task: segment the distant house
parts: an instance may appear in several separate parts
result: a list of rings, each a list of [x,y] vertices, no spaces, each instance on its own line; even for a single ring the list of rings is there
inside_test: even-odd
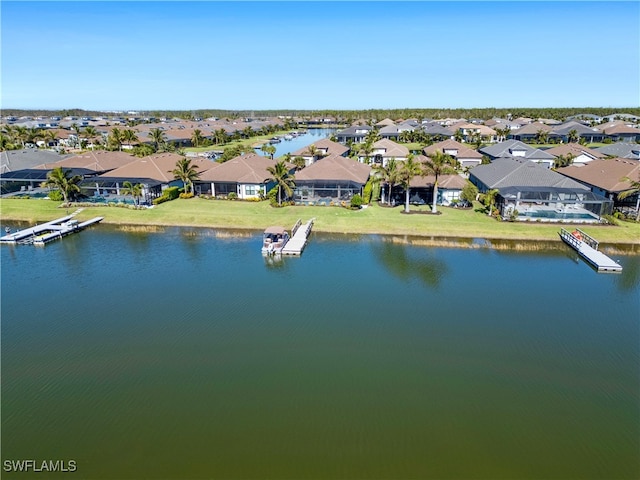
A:
[[[565,143],[570,141],[571,132],[574,131],[580,139],[584,139],[587,143],[599,142],[603,140],[604,134],[599,130],[597,128],[589,127],[579,122],[574,121],[570,121],[553,127],[551,132]]]
[[[457,131],[461,133],[466,142],[472,141],[474,136],[479,135],[485,142],[493,143],[497,141],[497,132],[493,129],[485,125],[476,124],[467,122],[461,122],[452,126]]]
[[[625,212],[632,211],[637,213],[640,206],[640,194],[636,194],[622,200],[618,197],[620,193],[631,188],[631,184],[626,178],[636,181],[640,181],[640,161],[636,160],[620,158],[612,158],[610,159],[598,159],[581,166],[575,165],[557,169],[558,173],[575,180],[587,186],[593,192],[611,199],[614,203],[614,208]]]
[[[640,129],[620,121],[614,121],[597,127],[606,137],[615,142],[635,142],[640,140]]]
[[[328,204],[332,202],[349,201],[356,194],[362,194],[362,190],[368,179],[371,171],[370,166],[342,156],[332,155],[318,161],[296,173],[295,178],[296,186],[294,190],[294,199],[297,204]]]
[[[543,151],[549,154],[553,155],[557,157],[571,158],[574,165],[583,164],[587,163],[593,160],[606,157],[602,153],[592,150],[577,143],[568,143]]]
[[[358,154],[358,161],[365,163],[369,163],[386,166],[389,160],[393,158],[396,160],[404,161],[409,154],[409,150],[405,146],[388,139],[382,139],[372,144],[373,149],[368,157],[364,152],[360,151]]]
[[[532,147],[520,141],[514,140],[508,140],[497,144],[484,147],[479,149],[479,152],[486,155],[492,160],[500,158],[522,158],[537,163],[543,164],[548,168],[553,168],[556,157],[544,151]]]
[[[508,218],[515,216],[516,220],[557,221],[584,223],[597,223],[603,215],[611,213],[613,202],[593,192],[586,186],[572,179],[548,169],[537,163],[521,158],[499,158],[488,164],[471,168],[469,180],[482,192],[498,190],[496,205],[503,217]]]
[[[450,139],[441,142],[435,143],[423,149],[424,154],[428,156],[433,154],[434,152],[439,151],[456,159],[462,168],[471,168],[482,163],[482,154],[475,150],[471,149],[462,143]]]
[[[57,167],[70,168],[80,168],[90,170],[97,174],[102,174],[121,167],[140,159],[126,152],[114,151],[97,150],[95,151],[87,151],[55,162],[45,163],[36,167],[43,169],[52,169]]]
[[[511,131],[508,136],[508,138],[525,142],[533,142],[537,140],[540,131],[547,134],[547,140],[558,137],[552,133],[552,127],[540,122],[534,122],[524,125],[515,131]]]
[[[194,185],[196,193],[220,197],[226,197],[233,192],[241,199],[259,198],[266,195],[275,185],[268,168],[274,166],[279,161],[253,153],[233,158],[221,164],[214,163],[210,168],[202,173]],[[291,174],[295,171],[295,166],[291,164],[286,164]]]
[[[316,152],[314,155],[311,155],[309,149],[311,145],[302,148],[291,153],[291,158],[302,157],[305,161],[305,166],[308,166],[321,158],[331,155],[346,156],[349,151],[349,148],[341,144],[325,138],[318,141],[312,144],[315,148]]]
[[[352,126],[340,131],[335,133],[336,138],[338,142],[343,143],[353,142],[354,143],[363,143],[365,139],[371,130],[373,130],[373,127],[366,125],[358,125],[356,126]]]

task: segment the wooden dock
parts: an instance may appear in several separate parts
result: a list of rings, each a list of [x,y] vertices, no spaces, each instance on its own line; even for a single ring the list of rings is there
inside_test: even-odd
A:
[[[305,247],[315,219],[311,219],[306,223],[301,225],[301,220],[297,221],[292,230],[291,238],[289,240],[282,249],[282,255],[300,255]]]
[[[595,239],[579,229],[576,229],[572,232],[562,228],[559,234],[562,240],[574,249],[586,261],[599,272],[614,273],[618,273],[622,271],[622,266],[598,250],[598,243]]]
[[[31,245],[42,246],[54,240],[60,239],[66,236],[80,231],[89,226],[101,221],[105,217],[97,217],[83,222],[79,222],[73,218],[78,212],[58,219],[28,228],[0,237],[0,243]]]

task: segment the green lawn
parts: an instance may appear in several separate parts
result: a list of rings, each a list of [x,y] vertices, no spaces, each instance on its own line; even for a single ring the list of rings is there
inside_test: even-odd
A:
[[[358,211],[326,206],[273,208],[266,202],[252,202],[194,199],[179,199],[156,206],[152,209],[138,210],[114,207],[85,207],[77,218],[82,221],[98,216],[105,216],[104,223],[127,225],[146,225],[165,226],[172,225],[263,230],[268,225],[281,225],[289,228],[299,219],[316,218],[314,231],[342,233],[365,233],[410,235],[429,237],[451,237],[526,240],[557,240],[560,226],[538,223],[500,222],[474,210],[461,210],[439,206],[440,215],[420,214],[402,214],[402,207],[388,208],[375,205]],[[49,221],[75,211],[76,207],[65,209],[58,208],[59,204],[48,200],[30,200],[0,199],[0,218],[4,220],[22,220],[31,223]],[[619,226],[586,226],[582,229],[603,243],[640,244],[640,224],[624,222]],[[428,207],[412,207],[412,211],[427,211]]]

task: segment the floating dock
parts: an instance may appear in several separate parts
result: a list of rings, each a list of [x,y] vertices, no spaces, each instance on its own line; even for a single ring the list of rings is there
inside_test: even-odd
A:
[[[562,228],[559,234],[562,240],[574,249],[579,255],[599,272],[617,273],[622,271],[622,266],[598,250],[598,242],[580,229],[576,229],[572,232]]]
[[[305,247],[315,219],[312,219],[303,225],[299,219],[293,228],[291,237],[282,250],[282,255],[300,255]]]
[[[0,243],[31,245],[35,245],[42,246],[51,241],[63,238],[65,236],[78,232],[89,226],[101,221],[105,217],[96,217],[81,223],[74,219],[76,213],[39,225],[21,230],[14,233],[10,233],[4,236],[0,237]]]

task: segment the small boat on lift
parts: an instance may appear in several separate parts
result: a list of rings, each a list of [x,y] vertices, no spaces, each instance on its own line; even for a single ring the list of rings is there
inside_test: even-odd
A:
[[[270,226],[264,232],[263,237],[262,254],[267,255],[280,254],[282,250],[290,238],[289,234],[284,227],[278,226]]]

